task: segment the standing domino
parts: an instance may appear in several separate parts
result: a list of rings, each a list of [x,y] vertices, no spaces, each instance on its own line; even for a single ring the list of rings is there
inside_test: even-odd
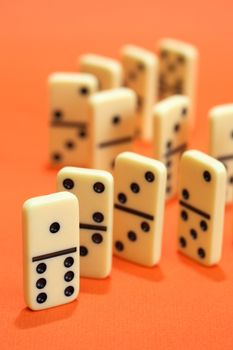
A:
[[[198,53],[197,49],[193,46],[184,42],[172,39],[162,39],[159,44],[159,91],[159,98],[160,100],[170,96],[178,94],[185,95],[189,97],[191,102],[191,108],[192,112],[191,117],[191,124],[194,124],[194,110],[196,87],[197,75]]]
[[[79,241],[79,213],[78,200],[73,194],[63,192],[34,198],[25,201],[23,208],[23,246],[24,268],[24,288],[25,300],[28,307],[34,310],[44,309],[73,301],[77,297],[79,290],[79,257],[78,253]]]
[[[228,179],[227,184],[226,200],[229,204],[233,199],[233,104],[226,104],[224,105],[217,106],[210,110],[209,115],[209,130],[210,128],[209,149],[210,155],[216,158],[224,164],[227,170]]]
[[[124,152],[117,157],[116,162],[115,174],[114,217],[114,253],[118,256],[138,264],[148,266],[152,266],[159,262],[161,252],[162,230],[165,195],[166,173],[166,168],[161,162],[130,152]]]
[[[168,200],[177,194],[178,170],[180,157],[187,147],[188,143],[189,115],[189,99],[187,96],[175,95],[167,98],[155,105],[153,110],[154,132],[153,147],[154,145],[154,157],[164,163],[167,168],[167,182],[166,193]]]
[[[71,167],[65,167],[58,172],[57,179],[57,189],[62,191],[67,190],[76,195],[79,200],[80,206],[80,275],[84,277],[105,278],[110,274],[112,262],[112,239],[113,185],[113,179],[111,174],[105,171]]]
[[[81,72],[91,73],[91,74],[95,75],[98,80],[99,84],[99,90],[104,90],[116,88],[120,87],[122,84],[122,79],[123,73],[121,64],[116,60],[106,57],[98,55],[92,54],[81,55],[79,62]]]
[[[48,81],[49,85],[50,113],[50,161],[53,166],[70,165],[89,165],[89,127],[87,119],[88,109],[88,97],[97,90],[98,83],[96,78],[89,74],[65,73],[55,73],[50,76]]]
[[[92,167],[102,169],[109,171],[113,171],[115,157],[120,153],[124,151],[131,151],[133,146],[135,127],[136,96],[133,91],[127,88],[120,88],[112,90],[99,92],[92,95],[89,101],[90,103],[90,114],[91,136],[91,145]]]
[[[156,56],[150,52],[142,48],[134,46],[128,45],[123,47],[121,54],[126,86],[134,90],[137,95],[137,118],[136,122],[137,126],[137,133],[142,139],[151,140],[153,132],[152,123],[152,107],[157,98],[155,98],[157,92],[158,60]]]
[[[218,263],[221,257],[223,229],[226,179],[226,171],[222,163],[211,157],[199,151],[191,150],[184,153],[181,159],[180,168],[179,193],[179,206],[180,212],[178,224],[178,241],[179,251],[191,258],[204,265],[210,266]]]

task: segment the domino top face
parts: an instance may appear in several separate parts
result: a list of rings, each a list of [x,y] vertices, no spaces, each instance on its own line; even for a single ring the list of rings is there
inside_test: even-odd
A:
[[[130,152],[123,152],[116,158],[115,175],[114,212],[114,253],[119,256],[137,263],[148,266],[151,266],[157,263],[160,257],[164,203],[165,194],[166,172],[165,166],[159,161]]]
[[[165,99],[154,106],[153,113],[154,135],[153,141],[154,151],[154,157],[162,162],[166,165],[168,173],[166,193],[167,193],[167,198],[172,198],[177,193],[178,171],[179,162],[181,154],[185,151],[188,145],[190,100],[187,96],[175,95]]]
[[[55,123],[60,125],[60,124],[68,122],[76,122],[74,123],[86,122],[87,117],[88,107],[87,100],[90,95],[97,91],[98,86],[98,82],[95,76],[90,74],[82,73],[55,73],[50,75],[48,80],[50,95],[50,105],[52,125]]]
[[[68,191],[76,195],[79,200],[80,206],[80,270],[81,276],[87,277],[102,278],[106,277],[110,274],[112,258],[112,232],[113,190],[113,178],[111,174],[105,171],[93,169],[89,169],[73,167],[65,167],[58,172],[57,179],[57,187],[59,191]]]
[[[122,83],[122,79],[123,73],[121,65],[118,61],[110,58],[98,55],[92,54],[81,55],[79,63],[81,72],[85,72],[90,73],[96,76],[98,80],[99,84],[99,90],[104,90],[121,87]]]
[[[197,73],[198,53],[197,49],[193,46],[189,44],[177,40],[171,39],[165,39],[160,41],[159,46],[160,53],[159,68],[159,99],[163,99],[169,96],[177,94],[185,95],[189,96],[191,100],[193,106],[195,94]]]
[[[112,167],[116,156],[123,151],[127,150],[131,150],[134,137],[135,123],[136,95],[132,90],[127,88],[121,88],[117,89],[105,91],[93,94],[90,99],[90,124],[92,125],[91,134],[93,158],[93,167],[113,171]]]
[[[155,96],[157,89],[157,80],[158,60],[156,56],[150,52],[142,48],[135,46],[127,45],[122,48],[121,54],[122,60],[122,64],[124,69],[125,81],[125,85],[135,91],[137,95],[137,121],[138,127],[141,131],[141,136],[146,139],[150,139],[152,135],[151,131],[152,129],[151,114],[152,106],[155,100]]]
[[[178,232],[179,250],[190,257],[205,265],[211,265],[215,264],[220,260],[221,254],[222,238],[224,211],[226,176],[225,167],[217,160],[199,151],[191,150],[184,153],[181,159],[180,168],[179,194],[180,214],[178,225]]]
[[[26,303],[31,309],[36,310],[42,309],[70,302],[76,298],[79,290],[79,264],[77,251],[79,246],[79,211],[78,200],[73,194],[63,192],[29,199],[24,203],[23,210],[23,235],[24,257],[24,281],[25,299]]]

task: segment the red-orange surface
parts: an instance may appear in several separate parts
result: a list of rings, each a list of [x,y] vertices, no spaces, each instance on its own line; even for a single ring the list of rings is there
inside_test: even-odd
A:
[[[21,235],[21,207],[24,200],[30,197],[54,192],[56,172],[48,169],[47,162],[48,116],[46,90],[46,80],[49,73],[58,70],[75,71],[77,58],[81,53],[92,52],[118,57],[119,47],[126,43],[138,44],[154,51],[160,37],[170,36],[193,43],[199,48],[201,57],[198,91],[197,125],[191,140],[191,146],[206,151],[208,137],[207,110],[218,103],[233,102],[233,29],[232,20],[233,0],[211,1],[121,0],[117,2],[108,0],[90,1],[67,0],[13,1],[2,0],[0,10],[0,70],[1,132],[0,143],[1,177],[0,282],[0,349],[80,349],[167,349],[233,349],[233,211],[231,207],[227,208],[225,222],[223,256],[218,267],[204,268],[176,253],[176,227],[177,205],[174,201],[166,205],[162,260],[157,268],[143,268],[114,258],[111,278],[102,281],[82,279],[79,300],[70,304],[40,312],[31,312],[25,306],[23,299]],[[139,151],[149,155],[151,149],[140,146]]]

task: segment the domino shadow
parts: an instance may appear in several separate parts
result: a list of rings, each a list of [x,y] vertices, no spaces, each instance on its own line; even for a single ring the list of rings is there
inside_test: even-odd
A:
[[[81,277],[80,282],[80,293],[88,294],[92,294],[101,295],[109,293],[109,292],[111,288],[111,277],[108,277],[104,279],[93,279],[85,278]]]
[[[28,308],[27,307],[21,310],[15,321],[15,324],[17,328],[22,329],[27,329],[39,327],[44,325],[47,324],[59,321],[65,319],[70,318],[76,309],[78,305],[78,301],[76,300],[72,302],[65,305],[63,305],[45,310],[37,311],[33,311]]]
[[[157,266],[151,267],[146,267],[129,262],[126,260],[115,257],[113,257],[113,267],[126,273],[130,275],[133,275],[140,278],[145,279],[152,282],[158,282],[163,280],[164,279],[164,275],[160,267],[156,265]]]
[[[227,277],[225,273],[221,267],[216,265],[214,266],[203,266],[194,261],[193,261],[187,257],[183,256],[182,254],[178,253],[178,257],[181,262],[189,268],[191,268],[196,271],[196,272],[209,279],[217,282],[221,282],[225,280],[226,280]]]

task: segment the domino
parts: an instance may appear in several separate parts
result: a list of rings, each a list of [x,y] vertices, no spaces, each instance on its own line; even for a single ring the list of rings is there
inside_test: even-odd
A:
[[[88,98],[97,90],[98,82],[96,78],[89,74],[79,73],[55,73],[50,75],[48,80],[49,90],[50,129],[49,151],[50,163],[53,166],[75,165],[86,166],[89,164],[89,135],[88,114]]]
[[[179,208],[178,231],[178,250],[187,256],[193,259],[203,265],[210,266],[218,263],[221,257],[223,230],[226,178],[226,171],[222,163],[211,157],[199,151],[193,150],[185,152],[181,159],[180,168],[179,191]]]
[[[123,74],[122,66],[117,60],[102,56],[93,54],[85,54],[80,57],[79,61],[80,71],[82,72],[89,73],[95,75],[98,80],[98,84],[99,90],[106,90],[115,88],[119,88],[122,84]]]
[[[61,192],[43,196],[32,198],[26,201],[23,206],[23,254],[24,276],[24,293],[26,305],[33,310],[40,310],[68,303],[77,298],[79,291],[79,257],[78,253],[79,241],[79,211],[78,200],[72,193]]]
[[[98,278],[104,278],[110,275],[112,263],[112,236],[113,196],[113,178],[111,174],[105,171],[72,167],[65,167],[58,172],[57,179],[57,187],[58,191],[68,191],[73,193],[79,199],[80,207],[80,275],[83,277]]]
[[[158,89],[158,58],[151,52],[139,47],[130,45],[127,45],[122,48],[121,55],[122,66],[123,64],[125,86],[134,90],[137,96],[137,115],[136,119],[137,133],[141,139],[149,141],[152,139],[153,132],[152,123],[152,108],[157,98],[155,97]]]
[[[135,138],[135,125],[136,95],[131,89],[125,88],[121,88],[99,92],[92,95],[89,100],[90,106],[90,112],[89,117],[91,128],[91,150],[92,168],[101,169],[112,172],[114,168],[115,157],[120,153],[124,151],[131,151],[133,147],[133,143]]]
[[[224,164],[226,168],[228,177],[227,181],[226,202],[231,203],[233,199],[233,104],[226,104],[217,106],[211,109],[209,113],[209,128],[210,132],[209,143],[209,149],[210,155],[216,158]]]
[[[198,50],[193,46],[184,42],[172,39],[162,39],[159,44],[159,100],[161,100],[172,95],[176,95],[178,94],[185,95],[189,97],[191,102],[191,108],[192,112],[190,117],[191,119],[191,125],[194,125],[194,111],[196,88],[197,79],[198,59]]]
[[[114,254],[129,261],[146,266],[152,266],[158,263],[160,259],[162,238],[163,220],[166,179],[166,167],[159,161],[130,152],[123,152],[116,159],[115,173],[114,206],[114,227],[113,231],[114,243]]]
[[[182,154],[186,149],[188,145],[189,131],[189,126],[190,118],[189,120],[190,101],[187,96],[175,95],[165,99],[154,106],[153,111],[153,118],[154,134],[153,141],[154,157],[164,163],[167,168],[167,178],[166,195],[167,199],[170,199],[177,195],[179,161]]]

